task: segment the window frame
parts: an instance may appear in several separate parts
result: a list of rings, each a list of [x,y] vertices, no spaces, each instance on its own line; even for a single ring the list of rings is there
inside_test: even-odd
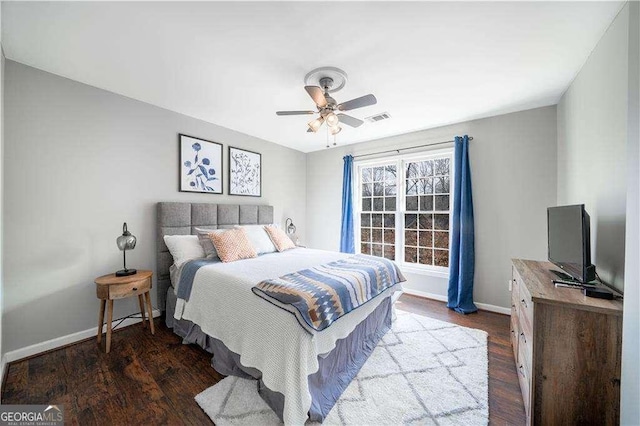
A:
[[[357,201],[354,211],[354,236],[356,240],[356,253],[360,253],[361,243],[362,186],[361,173],[363,168],[392,165],[396,164],[396,210],[392,212],[395,214],[395,262],[404,270],[408,272],[444,278],[449,278],[449,267],[405,262],[404,256],[405,240],[404,216],[407,212],[406,208],[405,167],[406,163],[411,162],[437,159],[442,158],[449,158],[450,162],[449,177],[449,193],[450,201],[448,213],[449,217],[449,254],[451,249],[451,233],[453,210],[453,197],[455,185],[454,153],[453,147],[440,149],[424,151],[406,154],[400,154],[364,160],[354,160],[355,177],[353,181],[353,193]],[[379,213],[385,214],[385,210]]]

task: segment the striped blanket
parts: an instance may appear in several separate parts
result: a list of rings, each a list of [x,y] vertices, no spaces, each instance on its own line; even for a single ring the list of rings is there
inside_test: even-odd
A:
[[[288,274],[276,279],[265,280],[252,288],[253,293],[278,306],[294,314],[301,326],[311,333],[324,330],[341,317],[371,300],[387,289],[406,280],[395,263],[387,259],[365,255],[356,255],[349,258]]]

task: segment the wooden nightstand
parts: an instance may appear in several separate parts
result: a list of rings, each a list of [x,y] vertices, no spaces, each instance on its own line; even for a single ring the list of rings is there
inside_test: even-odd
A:
[[[151,333],[154,334],[154,329],[150,290],[152,287],[152,271],[144,270],[140,270],[136,274],[123,277],[117,277],[113,274],[105,275],[95,279],[97,296],[100,300],[99,321],[98,328],[97,341],[100,346],[102,338],[102,328],[104,321],[105,305],[108,301],[107,320],[106,343],[106,353],[110,352],[113,315],[113,301],[116,299],[121,299],[138,295],[139,304],[142,317],[142,325],[146,328],[145,299],[149,316],[149,322]]]

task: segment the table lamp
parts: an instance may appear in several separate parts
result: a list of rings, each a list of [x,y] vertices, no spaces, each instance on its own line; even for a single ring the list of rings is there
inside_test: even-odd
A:
[[[294,224],[293,223],[291,218],[287,218],[285,224],[285,226],[287,234],[291,235],[295,233],[296,232],[296,228]]]
[[[126,264],[126,251],[134,249],[137,241],[135,236],[134,236],[128,231],[126,222],[123,225],[123,231],[122,235],[118,237],[116,242],[118,247],[123,253],[124,269],[116,272],[115,275],[119,277],[128,276],[133,275],[137,273],[137,269],[127,269]]]

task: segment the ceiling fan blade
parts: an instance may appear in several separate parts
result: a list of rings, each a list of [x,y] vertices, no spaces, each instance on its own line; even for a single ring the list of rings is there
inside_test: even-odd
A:
[[[318,107],[322,108],[327,105],[327,101],[321,88],[317,86],[305,86],[305,89],[310,96]]]
[[[278,111],[275,113],[279,116],[299,115],[307,115],[314,114],[317,112],[311,111]]]
[[[352,127],[356,128],[365,123],[361,120],[351,116],[345,114],[339,113],[337,115],[341,123],[343,123]]]
[[[374,95],[370,94],[357,98],[351,100],[340,104],[336,108],[341,111],[346,111],[367,106],[376,104],[377,100]]]

